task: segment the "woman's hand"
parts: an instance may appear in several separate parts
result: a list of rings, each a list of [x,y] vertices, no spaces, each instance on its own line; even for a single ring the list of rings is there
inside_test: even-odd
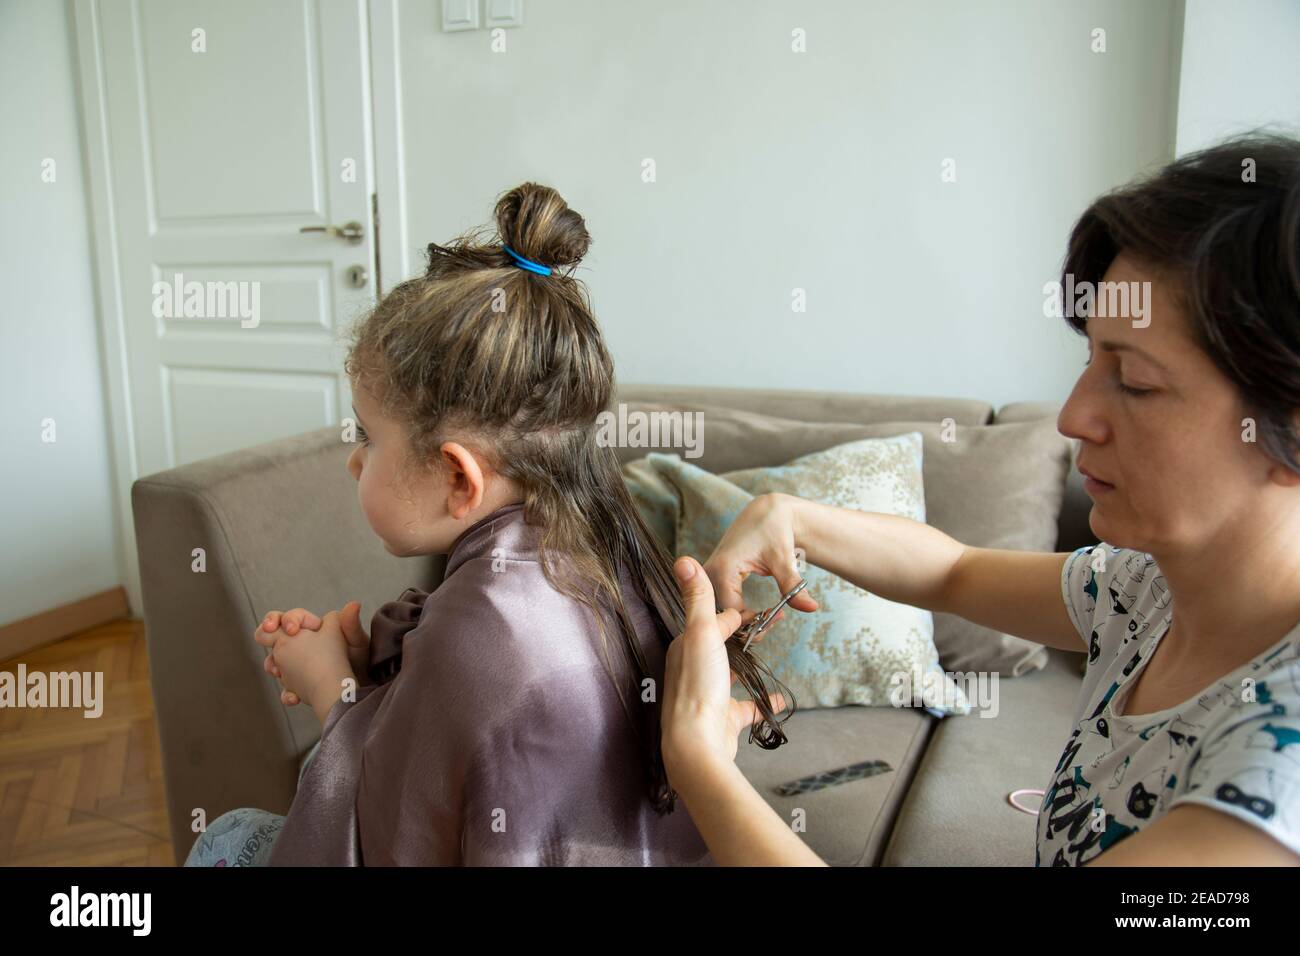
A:
[[[743,619],[735,608],[716,613],[713,586],[701,566],[691,558],[680,558],[673,567],[683,592],[686,615],[686,630],[672,642],[667,653],[662,718],[662,752],[670,783],[676,790],[718,865],[818,865],[822,862],[764,800],[734,764],[740,730],[760,718],[754,702],[734,700],[729,694],[733,678],[724,644]],[[777,712],[786,706],[778,693],[770,701]]]
[[[697,561],[683,556],[673,566],[682,590],[686,616],[686,630],[672,642],[667,652],[662,723],[662,749],[671,782],[673,768],[696,763],[730,763],[735,760],[740,732],[760,719],[754,700],[733,700],[730,689],[735,677],[730,670],[724,643],[743,621],[740,612],[732,608],[716,613],[713,586]],[[775,693],[770,700],[777,713],[785,708],[783,696]]]
[[[783,594],[794,588],[801,579],[797,550],[794,503],[799,500],[784,495],[770,494],[757,497],[744,508],[730,526],[704,566],[717,595],[718,607],[726,609],[743,609],[742,583],[752,573],[773,577]],[[805,590],[791,600],[789,607],[810,613],[818,608],[817,602]]]

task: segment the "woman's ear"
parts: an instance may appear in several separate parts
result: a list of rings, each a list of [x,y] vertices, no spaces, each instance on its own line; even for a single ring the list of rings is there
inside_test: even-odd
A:
[[[1281,485],[1293,488],[1300,485],[1300,473],[1281,464],[1276,464],[1275,469]],[[1300,435],[1300,410],[1296,410],[1292,415],[1291,419],[1292,435]]]
[[[482,503],[486,487],[485,475],[476,456],[469,450],[459,443],[449,441],[443,443],[440,448],[443,462],[447,470],[447,480],[450,485],[447,506],[450,515],[458,521],[474,510]]]
[[[1269,475],[1272,480],[1283,487],[1293,488],[1300,485],[1300,474],[1285,465],[1270,459],[1269,464]],[[1300,434],[1300,408],[1291,415],[1291,425],[1293,434]]]

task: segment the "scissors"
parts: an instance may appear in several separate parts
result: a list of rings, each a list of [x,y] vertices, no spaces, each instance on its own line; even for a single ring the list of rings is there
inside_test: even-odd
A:
[[[792,589],[783,595],[779,603],[773,607],[759,613],[736,632],[737,636],[744,635],[746,640],[742,651],[747,651],[754,637],[769,627],[773,622],[776,616],[789,601],[807,587],[807,581],[802,579]]]

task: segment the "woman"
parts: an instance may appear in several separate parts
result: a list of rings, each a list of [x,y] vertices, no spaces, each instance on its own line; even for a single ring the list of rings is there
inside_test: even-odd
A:
[[[797,581],[794,548],[803,548],[808,561],[888,599],[955,614],[997,630],[1090,656],[1071,731],[1056,768],[1042,768],[1047,788],[1038,819],[1038,865],[1300,865],[1300,141],[1253,135],[1183,158],[1150,179],[1101,198],[1086,211],[1071,235],[1062,286],[1096,291],[1066,305],[1069,324],[1088,338],[1089,359],[1058,418],[1060,432],[1080,442],[1078,465],[1093,503],[1089,525],[1103,544],[1065,555],[968,548],[931,527],[897,517],[848,511],[782,495],[759,497],[742,512],[703,568],[686,558],[675,565],[688,602],[688,627],[668,651],[663,746],[669,776],[720,864],[809,864],[821,862],[751,787],[734,765],[738,731],[756,717],[752,702],[731,702],[722,639],[740,622],[741,582],[749,573],[771,575],[784,591]],[[1143,294],[1118,312],[1097,280]],[[814,612],[815,601],[801,594],[791,607]]]

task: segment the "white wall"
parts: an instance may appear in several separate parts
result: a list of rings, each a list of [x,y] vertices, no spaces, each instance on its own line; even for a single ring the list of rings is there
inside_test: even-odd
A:
[[[401,68],[410,242],[417,248],[487,220],[495,194],[529,177],[554,184],[587,219],[595,241],[585,272],[623,380],[969,396],[995,401],[1064,399],[1086,356],[1062,321],[1043,317],[1043,283],[1056,277],[1070,226],[1091,198],[1172,155],[1180,3],[1172,2],[901,2],[749,0],[662,0],[649,4],[585,0],[527,1],[523,28],[507,31],[507,53],[492,53],[488,31],[441,33],[436,2],[405,0],[400,4]],[[791,314],[791,289],[807,289],[807,314]],[[1107,53],[1090,52],[1091,29],[1106,29]],[[958,182],[941,183],[941,161],[956,158]],[[791,30],[806,29],[807,53],[791,53]],[[656,160],[658,182],[641,182],[641,161]]]
[[[0,9],[0,215],[0,267],[5,295],[0,310],[0,378],[2,469],[0,477],[0,625],[113,587],[120,583],[97,323],[92,285],[88,215],[78,118],[69,11],[64,3],[45,0],[4,0]],[[55,443],[42,443],[42,419],[55,420]],[[42,182],[42,164],[46,158],[55,160],[55,182]]]
[[[1213,0],[1187,0],[1180,80],[1176,144],[1178,155],[1207,146],[1229,135],[1264,126],[1274,126],[1300,135],[1300,2],[1296,0],[1237,0],[1231,4]]]
[[[595,0],[527,0],[525,27],[507,32],[507,53],[493,54],[487,31],[442,34],[436,0],[399,0],[406,182],[412,250],[485,221],[496,193],[529,177],[556,184],[588,218],[596,243],[584,269],[624,380],[978,396],[990,400],[1063,399],[1085,356],[1061,322],[1042,317],[1042,284],[1055,276],[1069,226],[1093,196],[1170,157],[1177,106],[1179,151],[1263,122],[1300,123],[1300,2],[1188,0],[1182,58],[1179,0],[996,3],[745,0],[661,0],[651,5]],[[54,0],[5,0],[0,5],[0,216],[0,264],[7,294],[0,310],[0,436],[6,453],[0,507],[0,625],[120,583],[68,9]],[[807,289],[808,313],[790,313],[792,288]],[[808,53],[791,53],[790,32],[806,29]],[[1106,29],[1107,53],[1090,52],[1090,31]],[[956,158],[958,182],[940,182],[940,163]],[[57,443],[42,444],[40,422],[56,419]],[[658,182],[641,183],[641,161],[658,163]],[[40,182],[41,161],[57,161],[57,182]]]

